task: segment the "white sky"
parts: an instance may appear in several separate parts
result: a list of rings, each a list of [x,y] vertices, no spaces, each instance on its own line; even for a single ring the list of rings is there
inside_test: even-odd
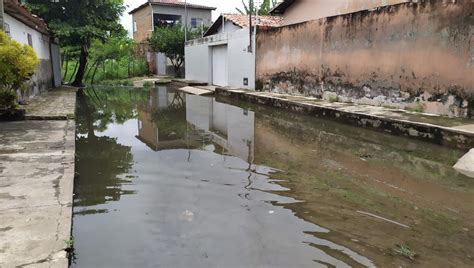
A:
[[[208,6],[216,7],[217,9],[212,13],[213,17],[213,20],[216,20],[221,13],[234,13],[238,12],[234,9],[237,8],[243,9],[242,0],[187,0],[188,3],[196,4],[200,4]],[[124,2],[128,7],[126,11],[123,15],[121,20],[122,24],[129,32],[130,35],[132,31],[132,17],[128,13],[128,12],[146,2],[148,0],[124,0]]]

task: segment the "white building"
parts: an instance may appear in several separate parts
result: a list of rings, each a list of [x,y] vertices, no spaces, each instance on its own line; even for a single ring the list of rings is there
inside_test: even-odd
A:
[[[209,29],[206,33],[203,38],[194,40],[187,42],[185,49],[185,63],[186,79],[206,82],[213,85],[234,87],[238,88],[255,89],[255,29],[251,38],[249,30],[250,22],[250,17],[246,15],[228,14],[223,14],[219,18]],[[267,28],[280,26],[283,18],[271,16],[252,16],[252,27],[256,25],[259,28]]]
[[[26,93],[27,96],[34,96],[53,87],[57,87],[61,85],[61,72],[59,47],[57,43],[52,40],[49,30],[45,22],[37,16],[32,14],[22,5],[16,0],[3,0],[4,4],[4,9],[3,20],[4,26],[3,30],[14,40],[22,44],[26,44],[31,46],[37,54],[40,61],[39,65],[29,84],[29,87]]]

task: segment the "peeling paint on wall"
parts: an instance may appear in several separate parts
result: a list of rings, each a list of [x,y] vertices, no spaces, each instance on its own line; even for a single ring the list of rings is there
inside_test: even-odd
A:
[[[469,0],[449,1],[421,0],[416,3],[405,3],[307,22],[270,30],[261,30],[257,36],[257,89],[311,96],[328,99],[336,96],[343,101],[376,105],[385,105],[445,115],[465,117],[471,116],[474,103],[474,1]]]

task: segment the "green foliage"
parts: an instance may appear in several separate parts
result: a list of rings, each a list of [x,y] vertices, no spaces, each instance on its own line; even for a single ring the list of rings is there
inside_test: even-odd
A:
[[[14,108],[15,104],[16,96],[16,92],[12,90],[6,90],[0,89],[0,109],[5,108],[9,109]]]
[[[39,62],[37,55],[31,47],[27,45],[22,45],[10,38],[7,34],[0,30],[0,98],[1,96],[0,105],[7,108],[14,108],[15,93],[17,89],[24,89],[26,85],[26,81],[31,78]]]
[[[263,0],[263,1],[258,9],[258,15],[264,16],[269,15],[270,15],[270,11],[277,5],[278,1],[276,0]],[[249,8],[250,4],[248,6],[244,0],[242,0],[242,3],[244,7],[244,11],[238,8],[235,9],[241,14],[249,15],[250,13],[252,14],[256,14],[255,0],[253,0],[252,7],[253,8]]]
[[[76,46],[80,48],[80,63],[78,67],[73,85],[81,86],[85,74],[90,45],[93,40],[100,40],[104,41],[111,36],[121,36],[126,35],[126,31],[120,23],[120,17],[124,10],[123,0],[81,0],[71,1],[31,0],[27,0],[26,3],[33,13],[37,14],[44,19],[63,45]]]
[[[417,255],[417,253],[413,250],[406,244],[399,244],[389,250],[389,253],[394,256],[401,256],[409,259],[413,261]]]
[[[91,42],[91,46],[89,50],[89,56],[90,60],[86,67],[84,82],[87,84],[94,84],[101,81],[123,79],[138,76],[143,76],[148,74],[147,66],[145,60],[141,57],[135,54],[136,48],[136,43],[131,39],[126,36],[115,36],[108,37],[105,41],[96,39]],[[73,47],[68,50],[63,51],[66,62],[63,67],[63,76],[65,81],[72,81],[77,64],[78,58],[74,52]],[[70,57],[65,53],[69,53]],[[71,58],[72,62],[69,61]]]
[[[425,111],[425,107],[418,99],[413,106],[406,107],[406,110],[413,112],[421,113]]]
[[[179,78],[181,74],[181,68],[184,62],[185,38],[184,28],[180,25],[175,25],[177,26],[156,28],[152,35],[148,40],[150,47],[156,52],[160,52],[165,54],[171,61],[173,65],[175,72]],[[190,28],[187,31],[187,36],[189,40],[194,39],[200,37],[200,32],[194,29]]]

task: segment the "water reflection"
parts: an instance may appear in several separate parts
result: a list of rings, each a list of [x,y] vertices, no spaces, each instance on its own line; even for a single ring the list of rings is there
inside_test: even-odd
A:
[[[450,166],[461,152],[326,121],[256,106],[211,98],[186,95],[167,86],[144,91],[105,90],[87,91],[79,95],[75,207],[74,232],[77,251],[77,267],[311,267],[383,266],[399,266],[440,264],[461,266],[472,262],[473,251],[469,246],[474,212],[473,201],[474,183],[456,173]],[[392,246],[408,242],[423,258],[415,263],[402,257],[385,254]],[[411,228],[403,228],[381,218],[402,223]],[[444,254],[435,254],[431,245],[437,245]]]
[[[253,163],[254,155],[255,119],[255,113],[246,109],[242,109],[238,107],[218,102],[213,98],[207,98],[191,95],[186,95],[186,116],[187,122],[197,129],[203,131],[211,137],[213,141],[223,149],[220,153],[236,156],[250,163]]]
[[[118,144],[116,138],[97,135],[97,133],[106,129],[110,123],[114,121],[122,122],[133,117],[131,110],[126,108],[120,111],[111,109],[112,105],[107,105],[108,109],[101,109],[99,104],[103,100],[97,94],[95,99],[86,96],[93,91],[87,93],[82,90],[78,92],[78,102],[77,111],[79,116],[76,121],[77,127],[77,131],[76,146],[77,150],[76,159],[76,170],[80,171],[76,179],[75,189],[74,203],[78,210],[76,213],[86,214],[107,212],[106,209],[95,208],[92,206],[102,204],[108,201],[116,201],[120,200],[121,195],[134,193],[121,188],[122,184],[130,182],[128,178],[121,177],[120,175],[128,173],[132,166],[133,158],[130,147]],[[124,105],[124,102],[120,102],[120,106]]]

